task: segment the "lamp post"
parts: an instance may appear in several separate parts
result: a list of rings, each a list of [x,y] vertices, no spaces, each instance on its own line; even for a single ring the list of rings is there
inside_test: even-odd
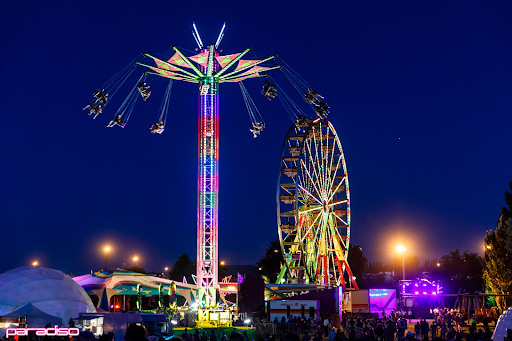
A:
[[[406,248],[404,246],[400,245],[398,245],[396,249],[398,253],[400,253],[402,256],[403,274],[403,280],[405,280],[405,266],[404,253],[406,250]]]
[[[35,261],[31,264],[34,266],[38,266],[38,261]]]
[[[136,266],[138,266],[138,256],[134,256],[133,258],[133,262],[134,261]]]
[[[104,270],[106,271],[107,269],[108,253],[110,251],[110,247],[105,247],[105,266]]]

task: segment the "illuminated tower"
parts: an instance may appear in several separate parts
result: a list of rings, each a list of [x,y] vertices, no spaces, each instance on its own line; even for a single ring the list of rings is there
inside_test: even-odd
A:
[[[241,53],[220,56],[217,50],[219,44],[223,36],[223,27],[215,45],[204,47],[194,24],[194,36],[201,52],[195,56],[186,57],[174,46],[175,53],[169,60],[164,61],[149,54],[144,54],[155,61],[156,66],[152,66],[138,63],[154,71],[149,73],[172,79],[195,83],[199,84],[198,162],[198,194],[197,217],[197,284],[200,290],[199,298],[201,308],[216,302],[216,290],[218,282],[218,183],[219,179],[218,168],[219,146],[219,83],[230,82],[240,82],[248,78],[265,76],[262,71],[279,68],[279,66],[267,67],[258,65],[276,57],[272,56],[262,60],[242,60],[241,58],[250,51],[250,47]]]

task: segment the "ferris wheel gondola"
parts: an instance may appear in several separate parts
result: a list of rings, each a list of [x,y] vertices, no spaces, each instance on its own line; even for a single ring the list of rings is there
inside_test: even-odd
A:
[[[286,276],[291,283],[312,283],[345,287],[344,275],[346,272],[353,287],[357,288],[347,261],[350,239],[350,195],[347,169],[342,147],[338,135],[330,122],[322,117],[314,120],[302,120],[291,126],[288,132],[283,146],[277,194],[278,233],[285,264],[278,280]]]

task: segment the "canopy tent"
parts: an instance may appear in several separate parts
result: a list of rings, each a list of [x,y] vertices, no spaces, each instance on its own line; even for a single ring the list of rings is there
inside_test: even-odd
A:
[[[108,305],[113,295],[138,295],[137,286],[139,283],[142,288],[142,292],[144,296],[159,295],[159,286],[161,285],[163,290],[167,294],[172,283],[176,284],[176,294],[184,297],[189,306],[195,302],[195,298],[197,294],[197,286],[192,284],[185,283],[121,269],[99,271],[94,273],[72,278],[89,294],[97,295],[99,299],[97,307],[108,311]]]
[[[57,325],[62,326],[62,319],[52,315],[45,313],[30,303],[8,314],[4,315],[10,317],[18,317],[27,316],[27,323],[28,327],[45,327],[49,322],[53,326]]]

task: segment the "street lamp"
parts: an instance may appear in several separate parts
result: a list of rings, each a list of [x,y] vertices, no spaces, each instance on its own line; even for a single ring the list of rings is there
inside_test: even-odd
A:
[[[133,262],[134,261],[136,266],[138,266],[138,256],[134,256],[133,258]]]
[[[106,271],[107,269],[108,253],[110,251],[110,247],[106,246],[104,250],[105,250],[105,266],[104,270]]]
[[[220,265],[224,266],[222,265],[225,265],[225,263],[226,262],[222,261],[221,260]]]
[[[405,266],[404,253],[406,250],[406,248],[404,246],[400,245],[398,245],[396,249],[397,252],[401,254],[402,254],[402,258],[403,272],[403,280],[405,280]]]
[[[164,270],[165,271],[167,272],[169,268],[167,267],[165,267]]]
[[[38,265],[38,261],[34,261],[32,264],[33,266],[37,266]]]

